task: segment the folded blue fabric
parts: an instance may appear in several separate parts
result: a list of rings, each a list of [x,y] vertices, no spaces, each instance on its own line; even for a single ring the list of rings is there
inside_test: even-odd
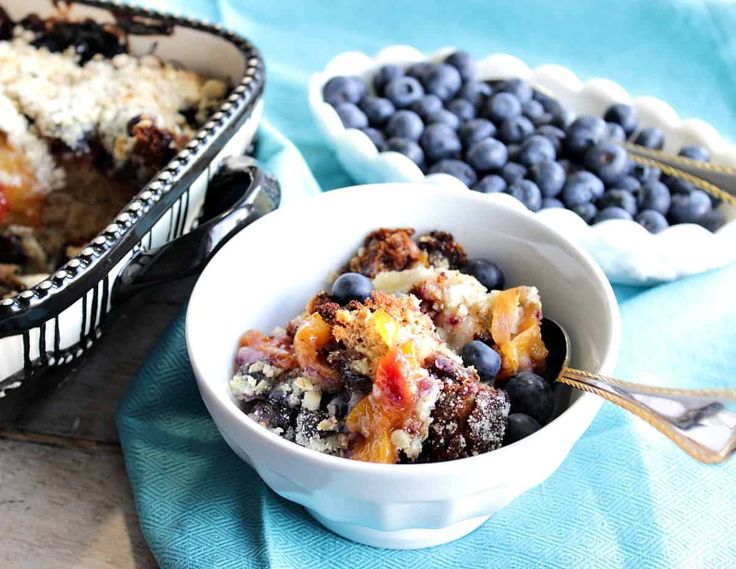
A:
[[[182,316],[169,328],[133,382],[119,409],[118,426],[143,532],[162,567],[190,568],[231,567],[398,567],[672,567],[729,566],[736,557],[736,544],[730,524],[735,507],[736,465],[708,466],[698,464],[645,424],[608,404],[551,479],[516,500],[474,533],[454,543],[427,550],[402,552],[373,549],[348,542],[323,529],[302,509],[276,496],[224,444],[199,397],[186,354]],[[541,0],[495,3],[426,1],[419,4],[398,4],[393,0],[309,2],[241,0],[197,1],[158,0],[149,4],[222,22],[249,36],[263,51],[267,61],[266,123],[260,131],[259,159],[280,178],[287,203],[306,193],[352,184],[325,146],[310,117],[306,99],[306,80],[338,52],[354,48],[371,53],[391,43],[410,43],[428,51],[447,45],[463,46],[477,56],[496,51],[511,52],[534,65],[553,61],[570,67],[584,77],[607,75],[635,94],[651,94],[668,100],[683,115],[708,119],[730,136],[736,135],[736,85],[731,78],[736,50],[728,31],[736,19],[732,3],[697,2],[572,0],[551,5]],[[631,287],[616,288],[623,319],[623,344],[618,376],[662,385],[736,387],[735,267],[729,268],[648,290]]]

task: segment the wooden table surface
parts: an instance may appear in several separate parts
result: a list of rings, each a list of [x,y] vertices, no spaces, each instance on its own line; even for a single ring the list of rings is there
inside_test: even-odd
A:
[[[154,342],[179,311],[191,288],[191,281],[145,293],[126,305],[81,366],[65,382],[43,398],[34,402],[18,419],[0,428],[0,568],[142,568],[157,567],[140,531],[115,426],[115,411],[117,403]]]

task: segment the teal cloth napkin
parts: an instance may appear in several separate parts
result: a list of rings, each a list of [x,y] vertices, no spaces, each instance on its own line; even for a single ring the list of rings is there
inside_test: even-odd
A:
[[[472,534],[456,542],[427,550],[402,552],[373,549],[348,542],[323,529],[300,508],[276,496],[226,447],[200,400],[185,351],[182,315],[162,338],[132,384],[118,411],[118,427],[143,532],[161,566],[178,568],[243,567],[440,567],[722,567],[736,560],[736,540],[731,529],[736,471],[734,464],[712,467],[696,463],[642,422],[608,404],[553,477],[512,503]],[[732,78],[736,54],[736,43],[729,31],[736,22],[736,7],[726,2],[572,0],[551,5],[541,0],[490,3],[481,1],[398,3],[393,0],[311,2],[239,0],[157,0],[148,4],[225,23],[250,37],[263,51],[267,61],[266,118],[260,132],[259,159],[280,178],[287,203],[319,190],[352,184],[318,134],[306,104],[306,83],[335,53],[353,48],[371,53],[390,43],[410,43],[428,51],[447,45],[463,46],[477,56],[496,51],[510,52],[534,65],[553,61],[570,67],[583,77],[607,75],[635,94],[651,94],[668,100],[683,116],[699,116],[715,124],[732,139],[736,133],[736,84]],[[651,289],[616,287],[623,318],[623,345],[617,373],[622,377],[666,385],[735,387],[736,304],[733,300],[736,266]]]

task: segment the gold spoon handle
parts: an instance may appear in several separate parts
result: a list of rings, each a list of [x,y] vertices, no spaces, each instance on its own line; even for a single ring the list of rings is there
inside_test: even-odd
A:
[[[643,419],[656,428],[695,459],[705,463],[719,463],[729,457],[736,449],[736,412],[729,405],[736,407],[736,390],[703,390],[675,389],[640,385],[575,369],[563,367],[556,381],[599,396],[621,407]]]

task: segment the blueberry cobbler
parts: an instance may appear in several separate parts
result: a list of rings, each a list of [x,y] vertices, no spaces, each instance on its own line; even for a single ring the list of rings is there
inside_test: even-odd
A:
[[[105,225],[157,170],[167,163],[189,140],[226,95],[227,86],[220,80],[208,79],[160,60],[154,55],[130,56],[126,34],[114,25],[30,16],[14,23],[0,7],[0,294],[7,294],[31,285],[72,255]]]
[[[551,418],[553,404],[550,383],[541,376],[548,354],[541,332],[542,306],[538,290],[532,286],[505,287],[504,276],[497,264],[485,259],[468,259],[461,245],[448,233],[434,231],[416,238],[412,229],[378,229],[367,236],[362,247],[332,283],[330,292],[318,292],[309,302],[304,312],[270,335],[251,329],[242,336],[230,389],[249,417],[273,432],[304,447],[332,455],[377,463],[408,463],[453,460],[491,451],[536,431]]]

